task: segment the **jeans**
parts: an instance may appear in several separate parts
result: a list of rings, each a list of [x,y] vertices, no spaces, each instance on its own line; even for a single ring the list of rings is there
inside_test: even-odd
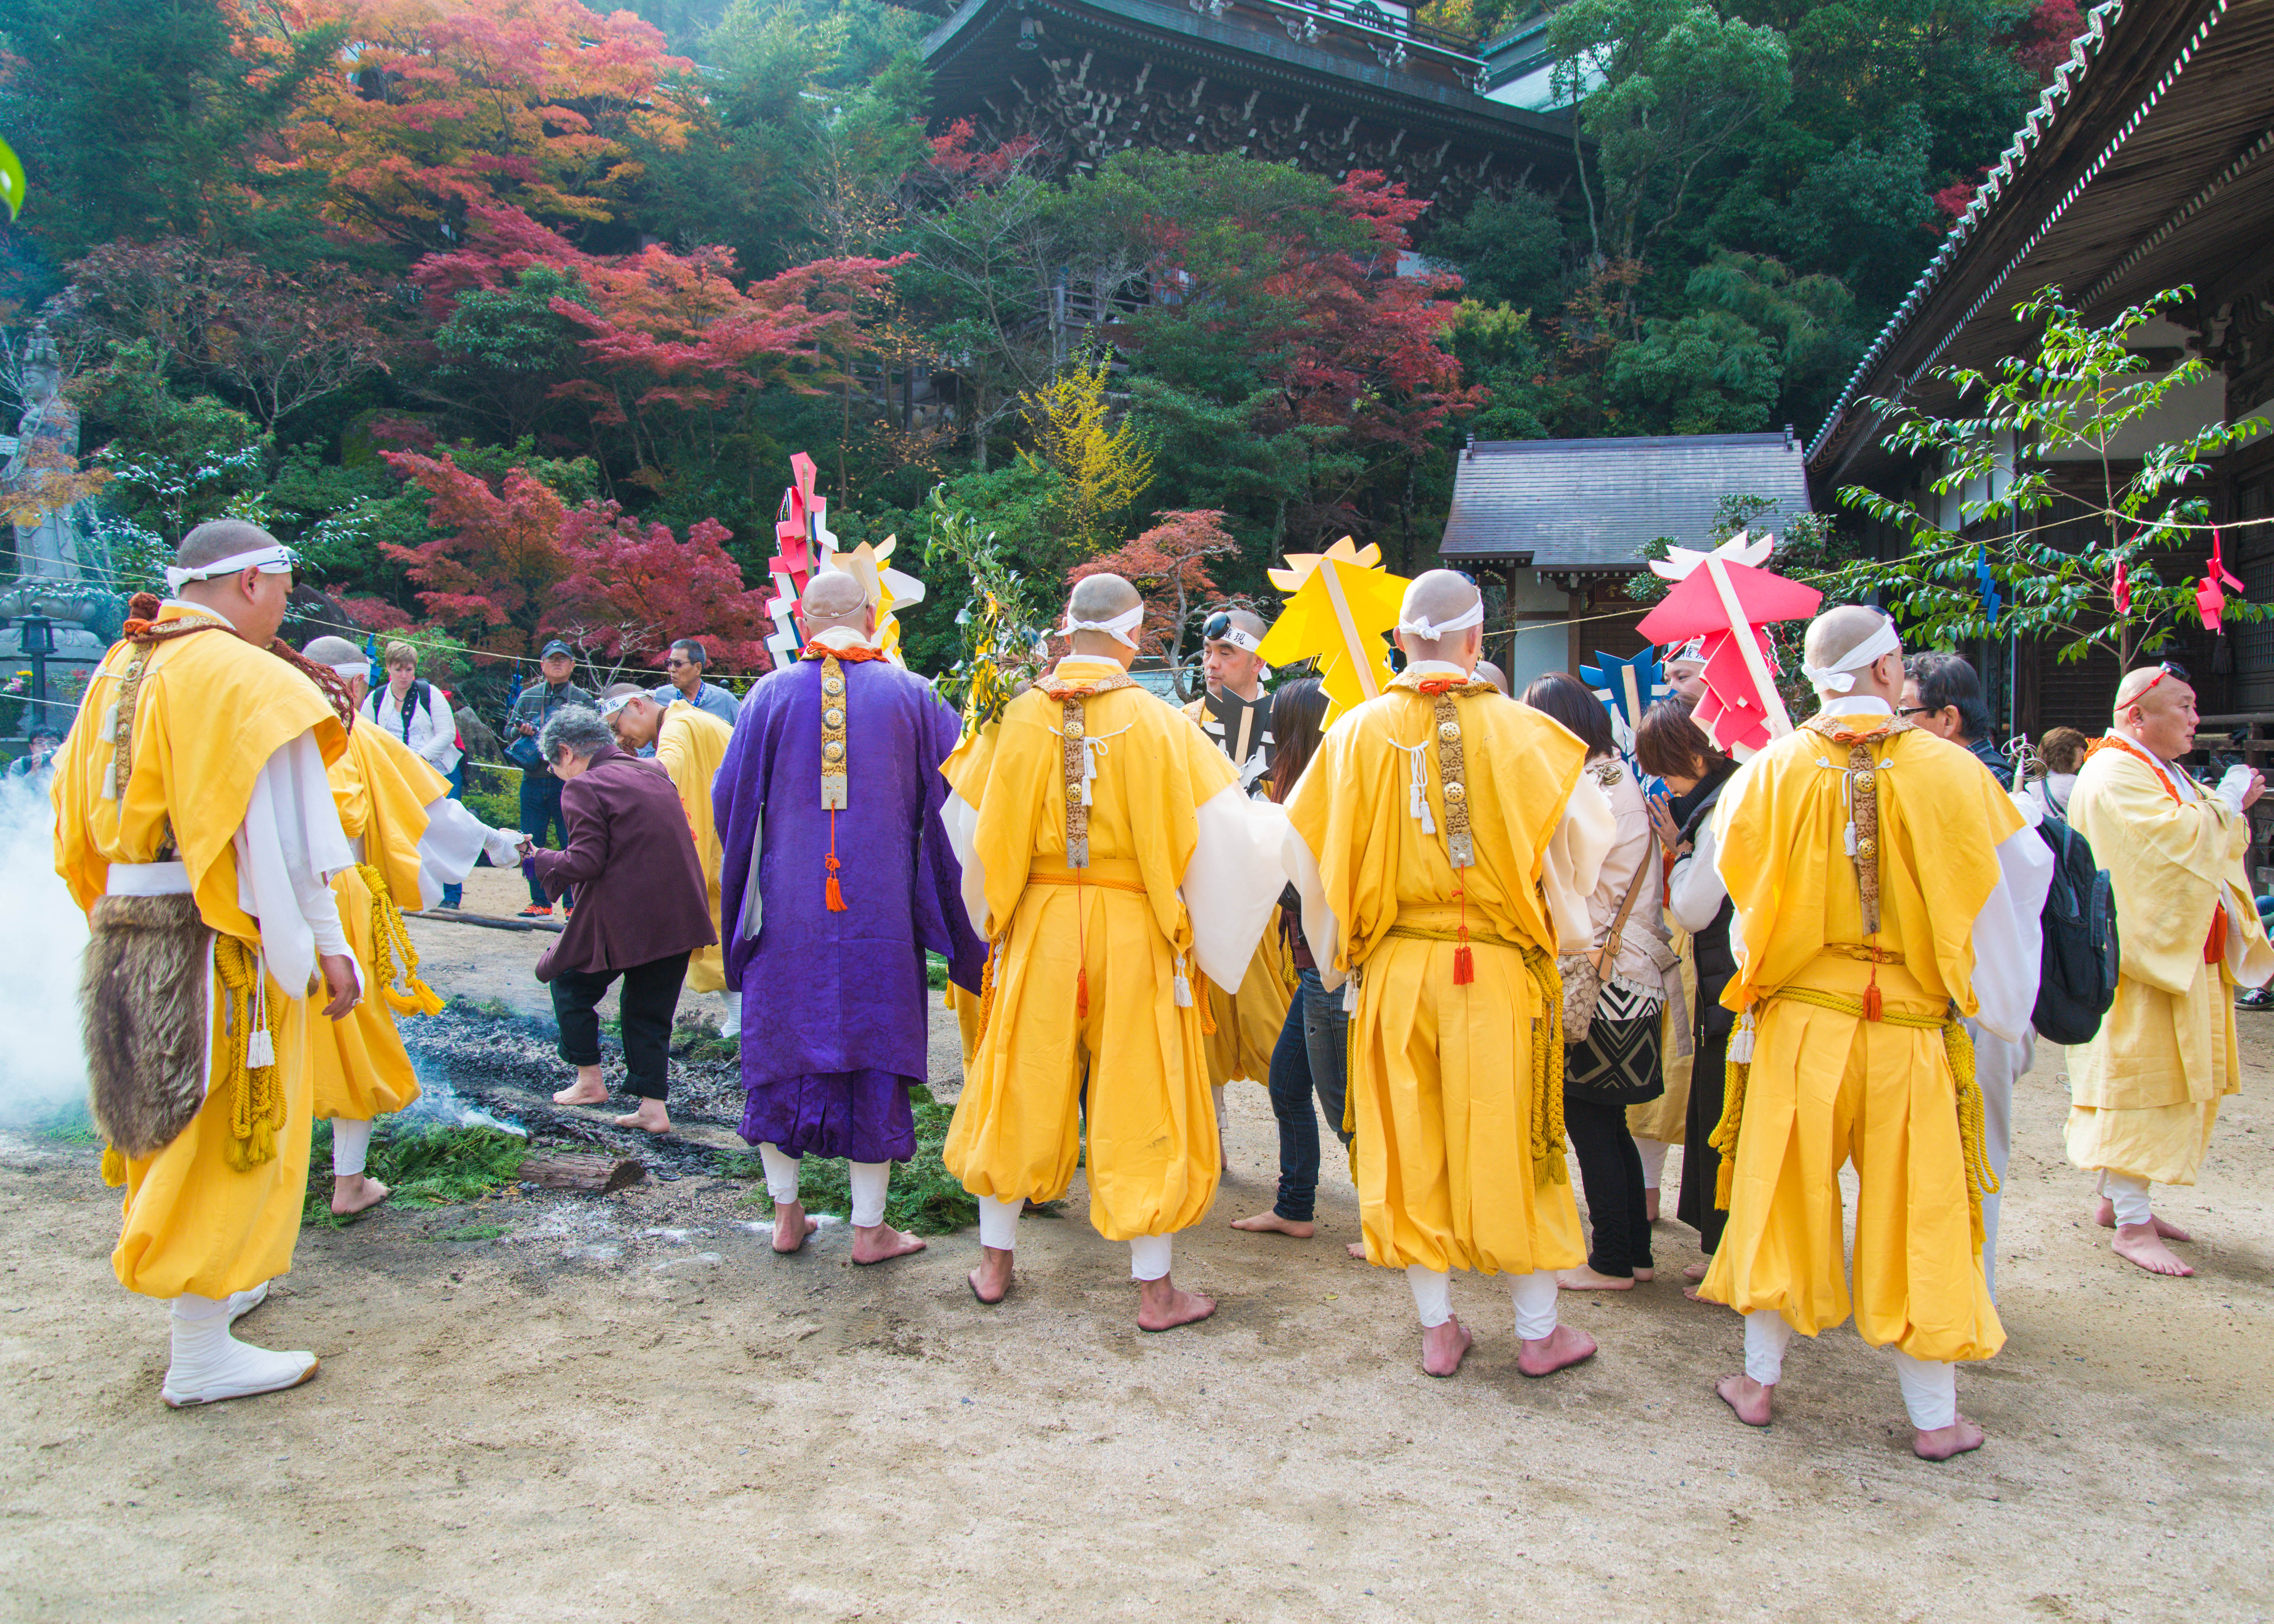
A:
[[[1342,1010],[1340,995],[1324,992],[1315,969],[1299,971],[1299,986],[1270,1059],[1269,1089],[1280,1139],[1280,1174],[1274,1212],[1289,1222],[1312,1221],[1321,1154],[1312,1101],[1314,1094],[1337,1139],[1349,1143],[1341,1128],[1345,1109],[1347,1016]]]
[[[462,802],[465,773],[465,760],[463,756],[448,776],[450,787],[448,799]],[[445,884],[442,890],[440,906],[455,909],[463,906],[463,884]]]
[[[566,846],[566,831],[561,806],[563,782],[546,771],[523,769],[520,789],[520,830],[538,846]],[[533,875],[527,879],[532,906],[550,906],[551,901]],[[573,893],[565,890],[559,901],[565,906],[573,906]]]
[[[620,974],[624,983],[620,1004],[620,1023],[629,1093],[660,1101],[666,1097],[669,1040],[689,955],[684,951],[618,972],[562,971],[549,983],[560,1034],[559,1053],[573,1066],[599,1065],[602,1058],[596,1006]]]

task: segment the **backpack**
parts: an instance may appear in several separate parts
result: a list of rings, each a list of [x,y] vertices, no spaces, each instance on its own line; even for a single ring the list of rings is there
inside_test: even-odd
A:
[[[2038,829],[2052,853],[2056,868],[2041,915],[2043,932],[2040,986],[2033,1014],[2034,1028],[2046,1041],[2066,1046],[2090,1041],[2114,1000],[2120,966],[2120,941],[2110,875],[2097,866],[2089,842],[2061,818],[2047,815]]]

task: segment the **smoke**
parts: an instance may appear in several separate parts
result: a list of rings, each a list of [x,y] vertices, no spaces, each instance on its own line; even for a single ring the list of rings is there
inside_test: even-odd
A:
[[[0,778],[0,941],[8,946],[0,973],[0,1123],[18,1124],[45,1120],[83,1102],[87,1086],[77,997],[80,965],[88,934],[85,917],[54,870],[53,811],[45,792],[20,778]]]

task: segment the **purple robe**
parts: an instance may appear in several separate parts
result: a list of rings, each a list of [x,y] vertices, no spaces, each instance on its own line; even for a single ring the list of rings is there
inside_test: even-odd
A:
[[[749,1143],[867,1162],[912,1159],[915,1142],[907,1086],[928,1081],[926,949],[948,958],[955,983],[976,990],[985,951],[960,900],[960,870],[938,815],[950,789],[939,769],[960,737],[960,721],[920,678],[883,660],[845,662],[849,805],[835,816],[835,838],[844,913],[825,906],[832,816],[820,807],[823,662],[802,660],[765,678],[747,695],[712,793],[722,844],[720,910],[727,987],[743,991],[741,1064],[747,1097],[740,1133]],[[742,929],[755,843],[761,920],[755,938]]]

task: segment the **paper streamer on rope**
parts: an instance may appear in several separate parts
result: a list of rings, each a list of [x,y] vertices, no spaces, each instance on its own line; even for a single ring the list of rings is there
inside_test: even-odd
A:
[[[2127,566],[2123,558],[2119,556],[2111,583],[2111,591],[2112,605],[2119,614],[2129,614],[2131,598]]]
[[[1273,584],[1291,596],[1255,653],[1269,665],[1280,669],[1306,659],[1315,659],[1329,703],[1327,722],[1359,703],[1378,696],[1392,679],[1386,635],[1397,625],[1407,581],[1379,568],[1380,550],[1371,544],[1361,550],[1346,536],[1321,554],[1287,554],[1287,568],[1269,571]]]
[[[816,552],[825,538],[828,550],[833,551],[834,537],[826,530],[826,500],[814,493],[817,470],[810,456],[802,452],[792,455],[793,485],[786,490],[776,526],[778,553],[767,565],[777,593],[765,607],[776,628],[765,643],[778,669],[794,661],[805,641],[797,607],[816,563]]]
[[[1978,555],[1975,571],[1987,627],[1994,630],[2003,606],[2003,598],[1995,575],[1990,566],[1988,551],[1985,545]]]
[[[2222,543],[2218,529],[2213,526],[2211,552],[2202,577],[2196,589],[2195,598],[2202,625],[2209,632],[2218,633],[2223,630],[2223,613],[2226,599],[2225,588],[2240,594],[2245,589],[2245,583],[2226,568],[2223,561]]]
[[[1775,546],[1773,537],[1751,538],[1741,531],[1711,553],[1673,547],[1667,560],[1652,563],[1653,572],[1675,583],[1673,589],[1641,621],[1637,630],[1650,642],[1667,644],[1702,636],[1706,693],[1692,715],[1721,749],[1743,760],[1793,728],[1774,684],[1776,663],[1765,628],[1775,622],[1811,617],[1821,602],[1822,593],[1761,568]]]

